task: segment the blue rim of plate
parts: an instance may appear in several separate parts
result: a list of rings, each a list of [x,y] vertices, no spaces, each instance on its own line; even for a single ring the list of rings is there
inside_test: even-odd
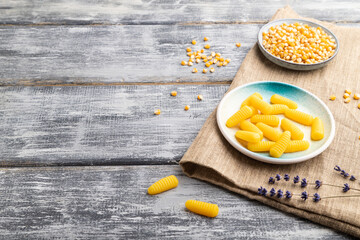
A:
[[[335,121],[333,116],[331,112],[324,102],[316,96],[308,91],[294,85],[281,82],[273,81],[257,81],[240,86],[236,87],[225,95],[219,104],[217,110],[216,116],[217,120],[217,124],[222,134],[229,143],[236,149],[245,155],[253,159],[267,163],[278,164],[292,164],[301,162],[309,160],[320,154],[327,149],[332,142],[334,138],[335,134]],[[326,142],[319,148],[313,152],[309,154],[299,157],[285,159],[279,158],[275,158],[268,156],[264,156],[257,153],[249,150],[240,144],[234,144],[232,138],[226,134],[224,130],[226,126],[220,123],[220,110],[222,106],[228,97],[235,91],[240,88],[244,88],[249,86],[258,84],[263,82],[270,83],[278,84],[292,87],[297,89],[308,94],[318,101],[321,105],[326,111],[329,116],[331,125],[331,129],[330,134]]]

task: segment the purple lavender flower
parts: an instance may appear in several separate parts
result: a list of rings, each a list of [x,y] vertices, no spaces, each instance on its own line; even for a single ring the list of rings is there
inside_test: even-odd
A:
[[[350,188],[348,184],[346,183],[345,185],[344,183],[343,192],[346,192],[350,190]]]
[[[270,177],[268,182],[271,184],[274,184],[275,183],[275,179],[272,177]]]
[[[288,200],[289,199],[292,197],[292,193],[290,191],[286,191],[285,196]]]
[[[263,187],[262,186],[258,188],[258,194],[261,195],[263,190]]]
[[[322,183],[320,180],[316,180],[315,183],[315,188],[318,189],[321,187]]]
[[[280,181],[281,180],[281,176],[278,174],[277,173],[275,177],[277,181]]]
[[[355,181],[356,179],[357,178],[353,175],[351,175],[350,179],[351,181]]]
[[[270,193],[271,198],[272,197],[276,194],[276,190],[273,188],[272,188],[269,193]]]
[[[293,180],[294,184],[298,183],[300,179],[299,176],[296,176],[296,178],[295,176]]]
[[[283,196],[283,192],[280,188],[277,192],[277,196],[278,198],[282,198]]]
[[[301,197],[305,202],[308,198],[308,193],[305,191],[301,193]]]
[[[341,169],[337,164],[334,168],[335,171],[341,171]]]
[[[287,181],[291,180],[290,179],[290,176],[287,174],[284,175],[284,180]]]
[[[317,193],[315,193],[313,199],[314,202],[319,202],[321,199],[320,195]]]
[[[341,170],[341,176],[342,174],[344,178],[347,178],[349,176],[348,172],[347,174],[344,170]]]
[[[266,188],[263,188],[261,195],[264,196],[268,195],[267,194],[267,192]]]
[[[301,182],[301,187],[306,187],[307,186],[307,182],[306,178],[303,178]]]

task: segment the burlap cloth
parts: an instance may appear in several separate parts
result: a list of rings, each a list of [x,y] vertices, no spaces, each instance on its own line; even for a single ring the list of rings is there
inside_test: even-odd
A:
[[[360,198],[344,198],[324,199],[317,203],[313,202],[311,198],[303,202],[298,196],[290,200],[273,197],[264,197],[257,194],[257,188],[261,185],[269,190],[273,187],[277,189],[288,190],[299,193],[305,190],[311,194],[318,192],[322,197],[334,195],[342,195],[357,194],[353,192],[342,193],[342,189],[327,186],[323,186],[317,191],[313,186],[309,186],[304,189],[290,182],[279,181],[274,186],[267,183],[270,176],[274,176],[278,173],[282,175],[288,173],[291,177],[298,175],[312,181],[319,179],[325,183],[330,183],[341,185],[348,182],[351,187],[359,187],[359,180],[352,182],[341,177],[339,173],[333,170],[335,165],[339,165],[350,173],[360,178],[360,140],[358,139],[360,122],[360,111],[356,106],[360,101],[353,100],[348,104],[343,103],[342,95],[345,88],[360,91],[360,29],[340,26],[311,19],[327,27],[335,33],[340,43],[340,51],[333,61],[326,67],[315,71],[305,72],[287,70],[277,66],[265,59],[256,45],[250,50],[235,77],[229,89],[254,81],[276,81],[289,83],[305,89],[320,97],[328,106],[333,113],[336,123],[336,130],[335,139],[328,149],[318,156],[303,163],[287,165],[275,165],[263,163],[249,158],[239,152],[228,143],[222,135],[216,123],[216,108],[207,120],[196,138],[180,162],[182,169],[188,176],[203,180],[256,200],[286,212],[291,213],[354,236],[360,237]],[[288,6],[277,11],[272,20],[284,18],[302,18]],[[334,102],[328,100],[333,93],[338,97]]]

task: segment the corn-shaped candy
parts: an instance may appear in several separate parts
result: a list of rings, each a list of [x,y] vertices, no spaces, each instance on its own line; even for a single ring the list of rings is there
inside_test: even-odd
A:
[[[263,136],[269,139],[270,140],[275,142],[279,140],[281,136],[282,132],[276,129],[261,122],[260,122],[255,125],[263,132]]]
[[[170,176],[163,178],[151,185],[148,189],[148,194],[153,195],[158,194],[176,187],[178,186],[178,180],[174,175],[170,175]]]
[[[259,93],[255,92],[255,93],[251,95],[246,99],[242,102],[241,107],[246,106],[244,105],[249,105],[247,106],[251,105],[250,100],[251,96],[255,95],[256,96],[261,99],[263,99],[262,95]]]
[[[243,131],[248,131],[258,133],[260,136],[260,140],[264,139],[263,138],[263,133],[260,129],[250,122],[246,120],[245,120],[241,122],[240,123],[240,129],[245,130]]]
[[[290,142],[288,146],[285,151],[285,153],[289,153],[303,151],[308,149],[310,145],[310,143],[308,141],[304,140],[295,140]]]
[[[235,137],[239,140],[243,140],[249,142],[255,143],[260,141],[260,134],[253,132],[248,131],[244,131],[240,130],[235,133]]]
[[[252,110],[253,113],[252,116],[255,115],[259,114],[258,110],[254,107],[253,106],[249,106]]]
[[[235,126],[241,122],[241,121],[245,120],[253,115],[253,110],[248,106],[244,106],[227,120],[226,125],[226,126],[230,128]]]
[[[274,105],[270,105],[272,106],[272,110],[271,115],[283,114],[287,108],[288,109],[290,108],[286,105],[282,104],[272,104]]]
[[[291,135],[291,139],[294,140],[302,140],[304,138],[304,134],[292,121],[285,118],[281,120],[281,128],[285,131],[290,131]]]
[[[294,121],[307,126],[311,126],[314,118],[310,115],[306,113],[297,110],[289,109],[287,110],[285,110],[285,116],[290,119]]]
[[[197,214],[209,217],[216,217],[218,214],[219,210],[218,205],[204,202],[200,201],[192,200],[187,200],[185,204],[186,208],[192,212],[193,212]]]
[[[268,103],[264,101],[255,95],[252,95],[250,98],[250,104],[256,108],[257,109],[261,111],[261,113],[266,114],[271,114],[272,110],[272,106]]]
[[[255,115],[251,117],[251,121],[252,123],[256,123],[261,122],[274,127],[278,126],[280,121],[278,116],[273,115]]]
[[[297,103],[287,98],[281,96],[277,94],[275,94],[270,98],[270,102],[274,104],[282,104],[286,105],[291,109],[297,109],[298,106]]]
[[[276,142],[268,141],[261,141],[257,143],[248,143],[247,147],[250,151],[257,152],[268,152],[270,149],[275,143]]]
[[[270,148],[270,156],[277,158],[281,157],[283,153],[284,153],[290,142],[291,133],[289,131],[285,131],[281,136],[279,140]]]
[[[324,135],[324,128],[323,123],[320,118],[316,117],[313,121],[311,129],[311,139],[316,141],[319,140],[323,139]]]

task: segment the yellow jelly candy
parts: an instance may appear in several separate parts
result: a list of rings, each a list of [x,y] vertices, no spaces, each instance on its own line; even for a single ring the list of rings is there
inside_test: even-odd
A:
[[[261,141],[257,143],[248,143],[247,147],[250,151],[257,152],[267,152],[271,149],[270,148],[276,143],[272,141]]]
[[[253,110],[248,106],[244,106],[227,120],[226,125],[226,126],[230,128],[235,126],[241,122],[241,121],[245,120],[253,115]]]
[[[295,140],[290,142],[288,146],[285,151],[285,153],[289,153],[303,151],[308,149],[310,145],[310,143],[308,141],[304,140]]]
[[[263,132],[263,136],[269,139],[270,140],[275,142],[279,140],[281,136],[282,132],[276,129],[261,122],[260,122],[255,125]]]
[[[245,106],[245,105],[249,106],[251,105],[250,100],[250,99],[252,96],[256,96],[261,99],[263,99],[262,95],[259,93],[255,92],[255,93],[251,95],[246,99],[242,102],[241,107]]]
[[[290,131],[291,135],[291,139],[294,140],[302,140],[304,137],[304,133],[291,121],[285,118],[281,120],[281,128],[285,131]]]
[[[298,106],[297,103],[287,98],[281,96],[277,94],[275,94],[270,98],[270,102],[274,104],[282,104],[286,105],[291,109],[297,109]]]
[[[270,148],[270,156],[277,158],[281,157],[283,153],[284,153],[290,142],[291,133],[289,131],[285,131],[281,136],[279,140]]]
[[[209,217],[213,217],[212,218],[217,216],[219,211],[218,205],[204,202],[195,200],[187,200],[185,204],[186,208],[192,212],[196,213],[197,214]]]
[[[323,139],[324,135],[324,128],[323,123],[320,118],[316,117],[313,121],[311,129],[311,139],[316,141],[319,140]]]
[[[271,114],[272,110],[272,106],[268,103],[264,101],[255,95],[252,95],[250,98],[250,102],[251,106],[253,106],[257,109],[261,111],[261,113],[266,114]]]
[[[259,114],[251,117],[251,119],[250,119],[252,123],[256,123],[261,122],[274,127],[278,126],[280,121],[278,116],[272,115],[259,115]]]
[[[272,110],[271,115],[283,114],[287,108],[288,109],[290,108],[286,105],[282,104],[272,104],[274,105],[270,105],[272,106]]]
[[[170,175],[170,176],[163,178],[151,185],[148,189],[148,194],[153,195],[158,194],[176,187],[178,186],[178,180],[174,175]]]
[[[294,121],[307,126],[311,126],[314,118],[310,115],[306,113],[297,110],[291,109],[287,109],[289,110],[285,110],[285,116],[290,119]]]
[[[243,140],[249,142],[255,143],[260,141],[260,134],[253,132],[248,131],[244,131],[240,130],[235,133],[235,137],[239,140]]]
[[[240,123],[240,129],[245,130],[243,131],[248,131],[258,133],[260,136],[260,140],[264,139],[263,138],[263,133],[260,129],[250,122],[246,120],[245,120],[241,122]]]

